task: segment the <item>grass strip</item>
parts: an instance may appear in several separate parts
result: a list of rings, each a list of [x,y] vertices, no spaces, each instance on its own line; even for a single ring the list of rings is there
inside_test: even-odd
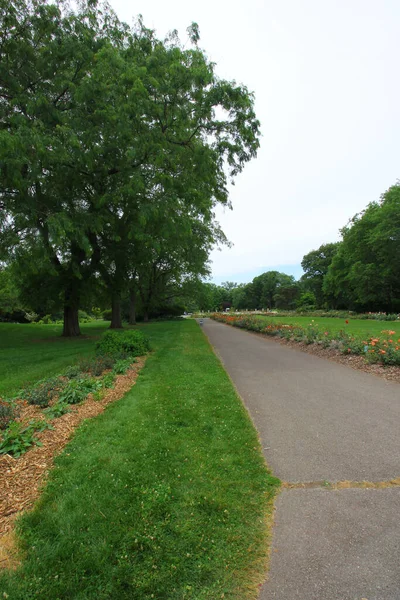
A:
[[[18,530],[25,558],[17,571],[3,574],[0,579],[0,594],[7,593],[10,600],[41,598],[85,600],[96,599],[214,600],[218,598],[241,599],[254,598],[265,571],[268,535],[267,522],[279,481],[270,475],[263,460],[256,432],[229,379],[197,324],[191,321],[150,324],[144,327],[155,349],[133,389],[99,417],[83,425],[60,457],[36,509],[19,520]]]

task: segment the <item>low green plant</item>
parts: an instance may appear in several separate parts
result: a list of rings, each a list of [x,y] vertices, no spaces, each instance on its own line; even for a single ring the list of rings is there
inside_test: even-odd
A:
[[[45,410],[44,412],[48,415],[50,419],[57,418],[58,418],[67,413],[71,411],[71,410],[66,402],[62,402],[58,401],[52,406],[46,409]]]
[[[66,384],[64,380],[58,377],[53,377],[39,382],[33,387],[22,390],[21,398],[25,400],[30,404],[42,407],[47,407],[52,399],[57,396]]]
[[[86,373],[90,373],[94,376],[98,376],[102,375],[105,371],[113,368],[116,359],[117,358],[110,354],[102,354],[92,357],[85,357],[80,360],[79,365],[80,371]]]
[[[103,388],[112,388],[115,382],[115,379],[116,377],[114,373],[107,373],[102,379],[101,381]]]
[[[9,454],[17,458],[23,454],[33,445],[42,446],[41,442],[35,437],[35,433],[43,431],[52,428],[51,424],[44,420],[40,420],[36,421],[31,421],[27,426],[23,426],[21,423],[14,421],[11,422],[3,434],[0,444],[0,454]]]
[[[70,380],[59,396],[59,402],[70,404],[76,404],[82,402],[89,394],[99,390],[102,386],[101,381],[91,378],[80,378],[76,379]]]
[[[113,373],[118,374],[125,374],[129,369],[132,363],[135,362],[133,358],[129,358],[127,359],[121,359],[116,361],[113,368]]]
[[[135,330],[128,330],[120,332],[112,331],[107,331],[103,334],[101,340],[96,345],[96,353],[98,356],[103,355],[115,355],[122,352],[126,353],[131,356],[140,356],[146,354],[150,349],[149,340],[145,337],[141,331]]]
[[[0,430],[2,430],[6,428],[10,421],[12,421],[15,417],[15,408],[10,404],[4,403],[0,403]]]
[[[68,378],[69,379],[73,379],[80,376],[81,374],[81,370],[80,366],[76,365],[71,365],[71,366],[67,368],[64,372],[64,376]]]

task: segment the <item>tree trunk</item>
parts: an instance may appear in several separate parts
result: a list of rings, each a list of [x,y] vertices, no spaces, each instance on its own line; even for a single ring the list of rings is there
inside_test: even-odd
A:
[[[149,313],[148,309],[144,309],[144,321],[146,324],[149,320]]]
[[[135,325],[136,323],[136,291],[133,289],[131,289],[130,296],[129,320],[129,325]]]
[[[110,329],[122,329],[121,308],[120,296],[119,295],[113,294],[112,299],[112,313]]]
[[[81,335],[79,324],[78,312],[79,306],[79,298],[77,290],[73,287],[72,287],[65,290],[64,315],[63,331],[62,336],[65,337],[76,337]]]

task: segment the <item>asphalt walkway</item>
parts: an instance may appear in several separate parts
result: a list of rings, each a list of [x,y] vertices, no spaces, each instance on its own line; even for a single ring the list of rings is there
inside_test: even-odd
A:
[[[400,476],[400,385],[287,347],[264,337],[206,319],[203,328],[246,405],[259,432],[267,463],[281,480],[294,484],[306,484],[305,488],[284,489],[277,499],[269,578],[261,591],[260,600],[400,600],[400,487],[357,489],[354,483],[364,481],[383,484]],[[329,483],[348,481],[348,489],[331,489]]]

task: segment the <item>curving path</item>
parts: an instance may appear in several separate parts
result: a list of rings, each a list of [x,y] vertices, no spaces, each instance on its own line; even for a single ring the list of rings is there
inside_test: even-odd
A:
[[[274,474],[294,486],[282,490],[277,500],[269,578],[261,591],[260,600],[400,600],[400,486],[389,487],[389,481],[400,477],[400,385],[287,347],[263,337],[206,319],[203,328],[247,407],[259,432],[266,459]],[[384,487],[360,489],[354,484],[366,480]],[[348,489],[335,489],[327,483],[347,481]]]

